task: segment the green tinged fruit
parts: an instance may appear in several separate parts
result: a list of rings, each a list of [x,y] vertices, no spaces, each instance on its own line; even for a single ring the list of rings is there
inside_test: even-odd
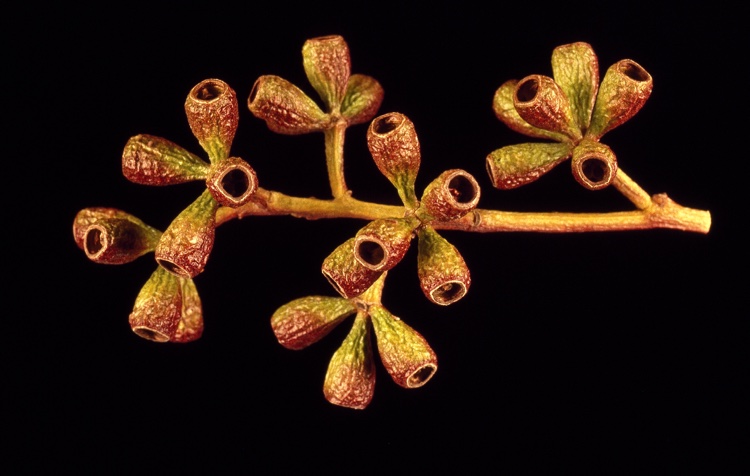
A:
[[[552,51],[552,64],[553,76],[531,75],[519,81],[513,80],[505,81],[496,91],[493,101],[493,108],[497,117],[511,129],[531,137],[551,140],[557,143],[522,144],[506,146],[491,152],[486,159],[487,170],[494,186],[500,189],[512,189],[534,181],[564,160],[574,156],[578,158],[572,165],[573,177],[583,186],[591,190],[598,190],[609,186],[614,180],[618,169],[615,155],[601,143],[602,154],[596,153],[593,161],[586,155],[592,146],[586,143],[598,142],[603,135],[631,118],[641,109],[650,95],[653,85],[651,76],[638,64],[626,58],[610,66],[600,84],[598,60],[591,46],[583,41],[559,46]]]
[[[155,257],[157,262],[168,270],[182,277],[192,278],[201,273],[207,262],[215,241],[215,214],[219,205],[207,189],[202,194],[173,220],[163,234],[155,250]]]
[[[351,71],[351,61],[348,46],[342,37],[337,35],[330,35],[313,38],[306,41],[302,47],[303,65],[308,80],[326,105],[328,112],[337,112],[345,94]]]
[[[525,143],[507,146],[498,149],[489,154],[486,160],[487,169],[492,183],[497,189],[513,189],[534,181],[550,170],[556,165],[570,157],[572,150],[572,145],[566,142],[560,143]]]
[[[397,317],[380,305],[371,305],[369,311],[377,340],[377,347],[382,362],[388,373],[397,384],[406,388],[418,388],[427,383],[434,375],[437,370],[437,356],[424,337]]]
[[[271,317],[271,326],[276,337],[280,344],[287,348],[297,350],[304,348],[316,342],[325,336],[347,317],[356,312],[356,306],[345,298],[322,296],[309,296],[294,300],[278,308]]]
[[[363,313],[358,313],[351,329],[347,336],[330,360],[325,377],[323,387],[325,398],[332,404],[354,409],[363,409],[367,407],[373,398],[376,379],[376,372],[371,340],[369,318]]]
[[[418,253],[417,268],[421,288],[426,297],[435,304],[444,305],[452,304],[465,296],[471,284],[470,272],[463,258],[457,249],[431,227],[425,226],[418,232]]]
[[[177,184],[206,179],[210,167],[205,161],[169,140],[160,137],[144,134],[140,134],[129,139],[125,146],[122,156],[122,173],[131,182],[145,185],[160,186]]]
[[[584,131],[588,129],[594,104],[597,94],[599,83],[598,59],[589,43],[578,42],[554,48],[552,55],[552,65],[553,77],[568,99],[574,117],[580,130]]]

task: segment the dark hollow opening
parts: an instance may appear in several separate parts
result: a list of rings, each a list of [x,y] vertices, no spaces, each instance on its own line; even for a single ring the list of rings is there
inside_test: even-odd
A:
[[[625,75],[633,80],[642,82],[649,80],[649,75],[644,69],[637,65],[631,62],[624,62],[620,67],[620,71]]]
[[[190,274],[183,269],[183,268],[172,262],[164,259],[157,259],[158,264],[168,271],[178,276],[186,278],[191,278]]]
[[[329,283],[340,295],[344,296],[348,295],[347,294],[344,289],[339,284],[327,271],[323,271],[324,276]]]
[[[133,330],[139,336],[145,339],[156,342],[165,342],[169,339],[163,334],[159,332],[154,331],[150,329],[141,327]]]
[[[86,233],[85,242],[86,246],[85,247],[89,254],[95,254],[99,252],[103,247],[102,238],[102,233],[100,229],[93,228]]]
[[[476,196],[476,190],[473,183],[466,177],[462,175],[457,175],[451,179],[448,185],[449,190],[454,199],[458,203],[471,203]]]
[[[463,295],[464,290],[463,286],[457,283],[446,283],[436,289],[433,293],[433,298],[442,303],[446,303],[451,302],[459,298]]]
[[[196,98],[201,100],[208,101],[215,99],[220,96],[226,91],[224,85],[211,81],[205,83],[196,91],[195,96]]]
[[[386,134],[394,130],[402,123],[402,119],[396,115],[388,115],[377,119],[373,126],[373,130],[377,133],[382,134]]]
[[[603,160],[596,158],[588,158],[581,163],[581,171],[586,178],[593,183],[599,183],[604,181],[607,179],[609,170],[608,164]]]
[[[361,259],[372,266],[378,266],[385,260],[385,251],[379,243],[372,241],[363,241],[358,244],[357,252]]]
[[[230,196],[237,198],[242,197],[247,192],[250,187],[250,181],[247,174],[243,171],[239,169],[233,169],[224,174],[221,180],[221,185],[224,191]]]
[[[428,381],[432,377],[435,372],[435,367],[431,365],[428,365],[421,368],[409,377],[408,381],[409,387],[417,387],[422,385]]]
[[[524,81],[517,86],[516,95],[517,100],[521,102],[527,102],[533,100],[536,96],[538,92],[538,83],[535,79],[531,78]]]
[[[256,80],[253,86],[249,95],[249,103],[253,103],[257,95],[257,94],[259,87],[260,80]]]

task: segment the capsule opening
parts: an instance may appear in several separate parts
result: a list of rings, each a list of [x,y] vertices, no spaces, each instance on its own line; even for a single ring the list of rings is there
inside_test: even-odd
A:
[[[184,268],[173,262],[169,260],[161,258],[157,258],[156,260],[159,265],[169,272],[183,278],[192,278],[191,274]]]
[[[376,268],[380,266],[385,262],[386,256],[386,252],[383,246],[378,242],[371,240],[362,240],[357,243],[356,252],[356,256],[361,263],[367,267]]]
[[[538,93],[539,89],[539,84],[538,80],[534,77],[528,77],[520,82],[516,87],[515,95],[517,101],[522,102],[528,102],[533,101],[536,97]]]
[[[226,92],[226,85],[222,82],[214,80],[206,80],[198,85],[193,91],[193,97],[198,100],[209,102],[216,99],[221,96]]]
[[[447,184],[448,191],[455,202],[460,205],[468,205],[473,204],[478,195],[478,188],[476,182],[471,178],[463,174],[457,174],[451,178]]]
[[[150,328],[139,326],[132,329],[135,334],[142,338],[155,342],[163,343],[169,341],[169,337],[166,335],[160,332]]]
[[[651,80],[651,76],[649,74],[646,70],[636,63],[632,61],[624,60],[618,67],[620,71],[626,76],[631,79],[635,81],[642,82],[647,82]]]
[[[406,382],[408,388],[417,388],[422,386],[428,382],[434,375],[437,369],[437,367],[433,364],[427,364],[417,370],[408,377]]]
[[[373,123],[373,132],[383,135],[387,134],[398,128],[403,122],[403,117],[398,114],[388,114],[375,119]]]
[[[85,251],[87,255],[91,256],[95,255],[105,248],[106,244],[106,240],[105,235],[99,227],[93,226],[85,233],[84,245]]]
[[[466,294],[467,290],[466,286],[462,282],[452,281],[443,284],[437,287],[430,292],[430,296],[435,303],[442,305],[449,305],[461,299]]]
[[[573,164],[574,166],[574,177],[585,187],[592,190],[597,190],[608,186],[614,178],[615,170],[612,163],[604,158],[596,156],[585,157]]]

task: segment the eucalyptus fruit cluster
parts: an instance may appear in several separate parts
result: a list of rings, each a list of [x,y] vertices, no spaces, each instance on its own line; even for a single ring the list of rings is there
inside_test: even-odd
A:
[[[515,188],[535,180],[565,160],[570,159],[574,179],[587,189],[597,190],[610,186],[617,176],[617,160],[614,152],[599,141],[603,135],[630,119],[643,107],[653,90],[653,78],[641,65],[630,59],[621,60],[608,68],[600,85],[598,59],[589,43],[578,42],[556,47],[551,55],[552,76],[537,74],[527,76],[519,80],[508,80],[496,90],[493,101],[493,109],[497,117],[510,128],[528,136],[548,140],[548,142],[534,142],[505,146],[489,154],[486,163],[488,172],[494,186],[501,189]]]
[[[334,35],[308,39],[302,47],[303,68],[320,101],[313,100],[302,88],[279,76],[265,75],[256,80],[247,99],[247,109],[273,132],[288,135],[323,133],[331,199],[294,197],[262,188],[252,165],[231,150],[240,117],[236,92],[220,78],[201,81],[189,91],[184,106],[189,127],[203,149],[200,156],[158,135],[138,134],[126,142],[122,155],[122,172],[128,180],[141,185],[164,186],[200,180],[206,187],[162,232],[119,208],[93,207],[78,211],[73,222],[73,240],[92,262],[121,266],[153,252],[155,269],[138,294],[128,320],[135,335],[154,342],[186,343],[200,338],[205,329],[201,301],[193,279],[203,272],[215,243],[217,227],[229,220],[246,216],[287,215],[310,218],[359,218],[367,222],[352,236],[336,246],[321,264],[321,272],[333,288],[334,296],[302,296],[279,307],[270,318],[271,328],[281,346],[299,351],[318,341],[348,319],[352,328],[329,361],[322,392],[329,402],[348,408],[365,409],[374,397],[376,355],[396,384],[406,388],[422,387],[437,371],[437,355],[423,336],[384,306],[381,298],[388,274],[416,243],[418,280],[426,300],[444,307],[463,299],[471,287],[471,271],[459,250],[440,233],[443,229],[484,232],[516,230],[579,231],[666,227],[706,232],[711,221],[707,212],[682,208],[663,195],[649,196],[622,172],[611,149],[599,141],[603,135],[632,117],[644,104],[652,89],[652,78],[636,61],[623,60],[611,66],[600,83],[598,62],[591,46],[582,42],[557,47],[552,54],[552,76],[536,75],[506,82],[497,89],[492,104],[496,116],[511,129],[544,141],[505,146],[490,153],[485,160],[492,186],[503,190],[528,184],[568,158],[576,181],[593,191],[613,184],[637,206],[638,211],[616,214],[524,214],[479,209],[480,187],[474,176],[459,168],[444,170],[420,192],[414,189],[422,158],[415,124],[399,111],[377,115],[383,99],[383,87],[371,76],[352,73],[350,51],[342,36]],[[344,139],[347,128],[367,123],[366,140],[373,162],[397,192],[402,205],[394,206],[360,201],[352,197],[344,176]]]

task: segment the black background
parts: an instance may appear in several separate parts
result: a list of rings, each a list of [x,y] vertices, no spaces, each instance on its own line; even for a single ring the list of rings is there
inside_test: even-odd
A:
[[[517,3],[434,2],[422,7],[396,3],[176,3],[170,8],[129,2],[85,7],[27,5],[2,19],[11,82],[6,95],[6,255],[4,365],[4,431],[13,475],[68,469],[99,474],[167,472],[289,474],[298,470],[343,474],[447,472],[461,474],[682,474],[686,467],[703,474],[739,474],[747,458],[747,313],[743,283],[748,254],[742,232],[747,209],[740,192],[747,167],[741,146],[747,111],[740,72],[748,40],[740,35],[740,16],[716,1],[699,9],[678,3]],[[328,360],[348,330],[345,324],[305,351],[286,350],[275,341],[268,320],[277,307],[300,296],[334,293],[320,272],[321,259],[364,224],[351,219],[308,221],[289,217],[250,217],[220,226],[209,265],[196,279],[207,325],[200,341],[185,345],[156,344],[136,337],[126,321],[137,292],[155,267],[148,257],[124,266],[93,265],[74,244],[70,227],[77,211],[90,206],[122,208],[161,230],[201,191],[201,184],[146,188],[121,176],[120,156],[127,139],[140,132],[161,136],[203,155],[185,120],[183,103],[191,87],[206,78],[221,78],[236,90],[241,106],[240,126],[231,151],[255,167],[262,187],[298,196],[329,197],[321,135],[283,136],[274,134],[244,106],[255,78],[263,74],[281,75],[315,97],[304,75],[300,51],[306,38],[342,34],[350,47],[353,72],[374,76],[386,90],[380,113],[403,112],[415,123],[423,154],[417,190],[447,168],[464,168],[483,186],[480,207],[517,211],[620,211],[634,208],[612,188],[593,193],[579,187],[564,164],[534,183],[510,192],[492,189],[483,166],[486,154],[502,146],[529,140],[500,124],[490,107],[495,89],[507,79],[550,73],[553,47],[580,40],[593,45],[602,71],[623,57],[635,60],[654,76],[654,91],[642,111],[602,139],[617,153],[620,167],[650,193],[664,192],[681,205],[711,211],[713,222],[709,234],[664,230],[569,234],[444,232],[471,267],[473,284],[464,300],[445,308],[428,303],[417,286],[414,249],[389,276],[383,296],[385,306],[424,335],[438,354],[439,371],[426,386],[411,391],[397,386],[380,365],[373,403],[363,411],[337,407],[325,401],[321,389]],[[347,183],[357,198],[395,204],[399,198],[371,162],[362,124],[346,132]]]

